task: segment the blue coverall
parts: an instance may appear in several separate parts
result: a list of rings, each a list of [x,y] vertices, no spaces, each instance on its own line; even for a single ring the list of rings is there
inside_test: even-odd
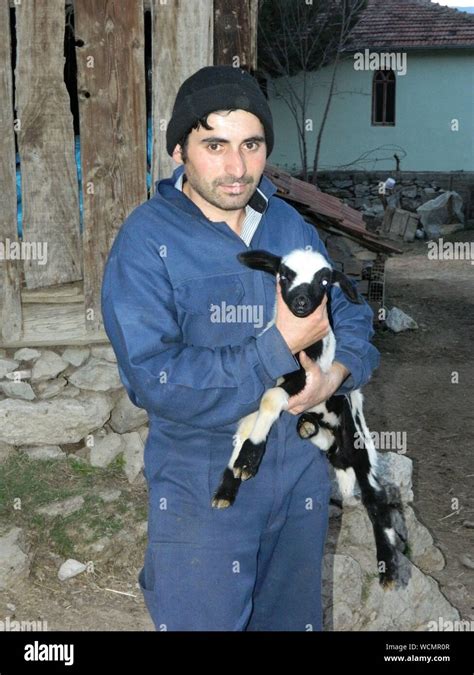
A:
[[[266,273],[248,269],[238,262],[236,254],[247,249],[265,249],[282,256],[295,248],[310,246],[328,256],[317,232],[293,207],[274,195],[277,187],[263,175],[258,186],[269,202],[249,246],[224,222],[211,222],[193,202],[173,185],[184,168],[180,165],[171,177],[157,182],[154,196],[131,212],[114,240],[105,268],[102,289],[102,310],[105,328],[117,357],[120,375],[132,403],[148,411],[149,428],[144,461],[149,494],[148,544],[139,580],[146,604],[157,630],[256,630],[313,631],[322,630],[321,567],[327,530],[330,487],[327,457],[308,440],[301,440],[295,431],[298,417],[284,411],[270,432],[265,454],[256,477],[243,483],[234,506],[223,510],[212,509],[211,499],[230,457],[238,419],[256,410],[265,390],[276,385],[277,378],[299,366],[275,325],[263,333],[261,325],[227,316],[225,307],[263,306],[264,327],[272,318],[275,299],[275,279]],[[367,304],[351,304],[337,286],[331,289],[331,308],[337,344],[336,357],[352,373],[336,393],[342,394],[366,384],[379,361],[379,353],[371,343],[373,313]],[[210,320],[210,306],[223,308],[220,321]]]

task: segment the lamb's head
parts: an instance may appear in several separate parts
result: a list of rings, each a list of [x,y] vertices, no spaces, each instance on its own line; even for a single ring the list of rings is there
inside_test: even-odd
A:
[[[263,250],[250,250],[237,255],[239,261],[250,268],[264,271],[275,275],[280,284],[283,298],[291,311],[298,317],[305,317],[312,313],[320,304],[332,285],[338,285],[351,302],[360,304],[362,302],[356,290],[344,274],[332,268],[328,261],[321,254],[310,249],[296,249],[283,257],[278,256]]]

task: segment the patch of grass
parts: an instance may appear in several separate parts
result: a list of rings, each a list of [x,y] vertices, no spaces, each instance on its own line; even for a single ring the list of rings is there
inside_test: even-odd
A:
[[[124,459],[120,455],[106,468],[98,468],[72,457],[66,460],[34,461],[18,451],[0,466],[0,518],[25,529],[37,546],[51,548],[57,553],[66,557],[74,557],[76,546],[92,543],[104,536],[111,536],[127,526],[126,516],[131,515],[136,522],[135,505],[139,504],[146,517],[145,494],[135,494],[135,503],[131,503],[129,491],[123,493],[119,500],[105,504],[96,494],[98,490],[114,487],[128,488],[128,482],[123,471]],[[85,501],[81,509],[67,516],[48,517],[37,513],[38,508],[47,504],[80,495]]]
[[[30,460],[26,455],[16,453],[0,466],[0,517],[11,517],[12,513],[23,514],[32,513],[38,507],[55,500],[64,499],[77,493],[67,475],[67,469],[63,465],[67,463],[58,460],[38,461]],[[58,471],[62,478],[58,480]]]
[[[85,461],[82,461],[78,459],[70,459],[70,466],[73,473],[74,474],[80,477],[87,477],[95,475],[97,469]]]
[[[122,514],[129,513],[130,511],[130,505],[126,502],[122,500],[119,500],[119,501],[115,503],[115,511]]]
[[[67,528],[67,519],[55,518],[51,528],[49,532],[49,536],[54,545],[54,548],[56,552],[66,558],[74,557],[75,544]]]
[[[121,472],[124,470],[125,464],[125,459],[123,453],[120,453],[109,466],[107,470],[117,472]]]
[[[124,522],[116,513],[107,512],[101,499],[91,496],[87,496],[81,509],[64,518],[59,516],[52,520],[50,532],[50,537],[57,552],[66,557],[74,556],[76,544],[79,540],[83,544],[90,544],[105,536],[112,536],[123,528]]]
[[[99,476],[104,480],[119,479],[123,479],[123,470],[125,463],[122,453],[114,459],[114,460],[108,467],[102,468],[92,466],[87,462],[72,458],[68,462],[73,475],[84,479],[87,483],[87,485],[93,485]]]
[[[137,520],[142,521],[147,520],[148,516],[148,507],[146,503],[144,504],[140,503],[135,509],[135,515],[137,519]]]
[[[94,535],[93,541],[94,541],[104,536],[111,536],[121,530],[124,524],[122,519],[115,514],[108,514],[106,518],[98,516],[90,520],[89,525],[94,531]]]

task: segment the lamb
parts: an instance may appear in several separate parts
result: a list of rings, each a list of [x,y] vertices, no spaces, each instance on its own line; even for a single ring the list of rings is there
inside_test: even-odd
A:
[[[399,522],[398,504],[389,502],[387,491],[377,478],[377,453],[363,414],[363,395],[359,389],[347,395],[335,395],[302,414],[298,419],[297,430],[300,438],[309,439],[320,449],[327,452],[329,460],[334,467],[343,501],[348,502],[352,497],[356,479],[359,484],[362,500],[372,524],[375,538],[380,582],[384,588],[393,587],[398,579],[398,556],[395,523]],[[275,275],[281,287],[282,297],[292,312],[299,317],[306,317],[318,307],[333,284],[338,285],[351,302],[362,303],[356,290],[343,273],[333,269],[323,255],[310,249],[296,249],[283,258],[262,250],[248,251],[237,255],[240,262],[253,269],[262,270]],[[300,392],[305,387],[305,371],[300,365],[300,369],[279,378],[275,387],[266,391],[261,400],[259,410],[241,419],[234,440],[234,449],[212,502],[213,508],[227,508],[234,503],[241,483],[256,475],[265,450],[266,440],[273,424],[287,407],[289,397]],[[334,359],[337,344],[331,328],[327,336],[305,349],[309,357],[317,363],[323,371],[328,371]],[[274,317],[264,330],[275,324],[276,304]]]

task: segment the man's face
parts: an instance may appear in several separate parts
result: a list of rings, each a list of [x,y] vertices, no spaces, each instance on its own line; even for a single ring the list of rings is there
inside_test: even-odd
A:
[[[201,126],[198,130],[194,129],[189,133],[185,165],[185,172],[191,188],[204,200],[215,207],[224,211],[240,210],[246,206],[259,182],[266,163],[266,147],[263,127],[259,119],[251,113],[241,110],[236,110],[231,112],[221,111],[208,115],[208,125],[212,127],[210,131]],[[178,163],[183,163],[180,150],[180,146],[176,146],[173,157]]]

